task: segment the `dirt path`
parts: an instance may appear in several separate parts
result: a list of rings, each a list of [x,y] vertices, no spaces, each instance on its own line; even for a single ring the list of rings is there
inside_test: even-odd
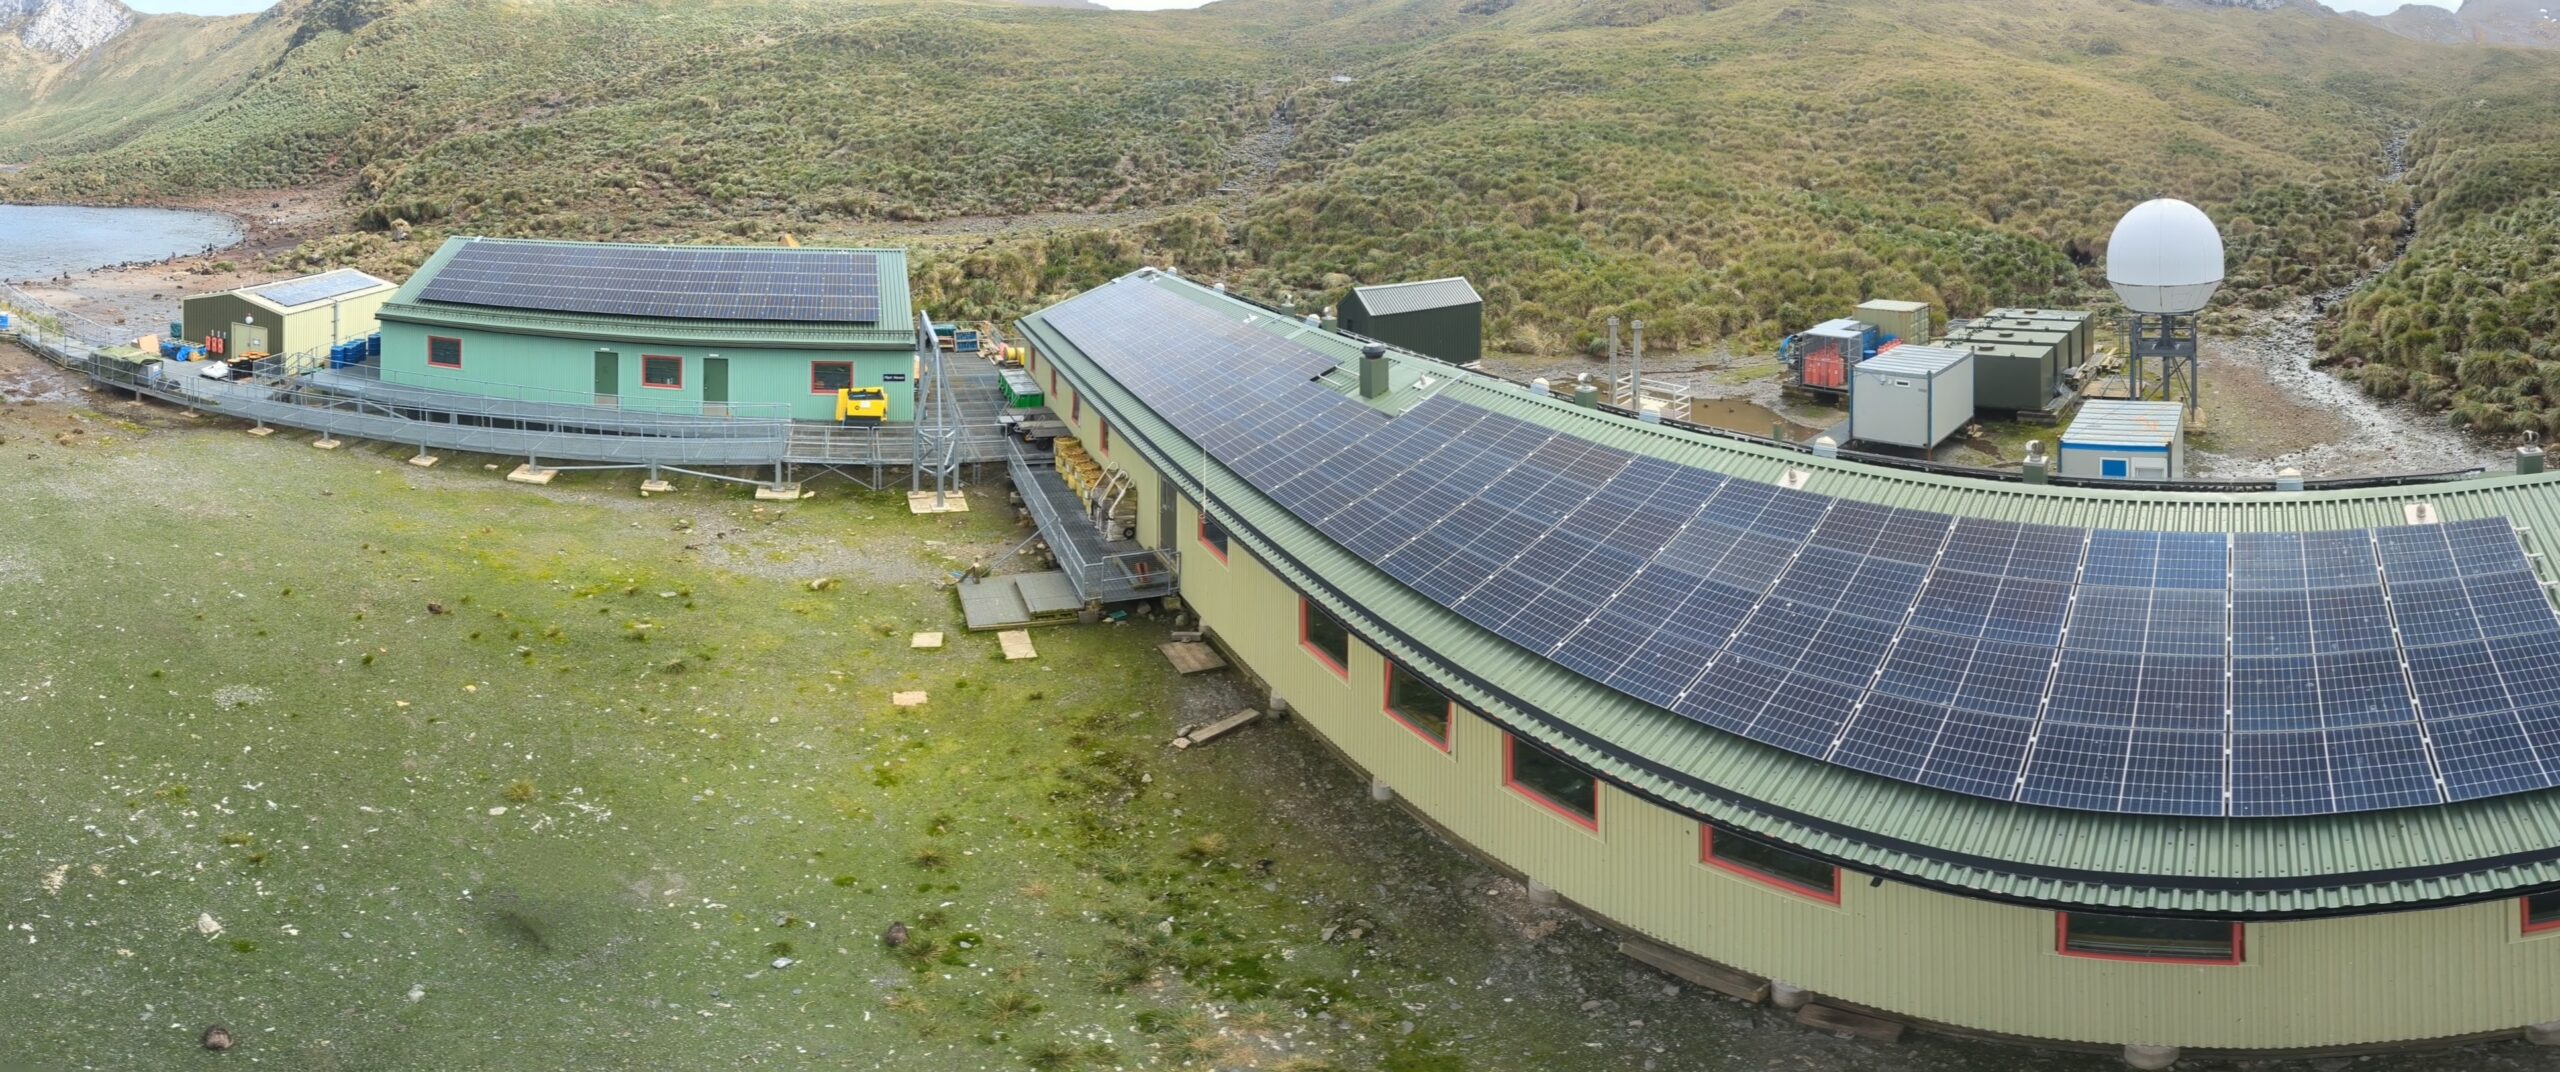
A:
[[[2477,466],[2495,469],[2508,464],[2507,445],[2487,443],[2452,427],[2443,416],[2404,403],[2379,401],[2320,367],[2314,330],[2320,318],[2403,257],[2414,234],[2414,205],[2391,259],[2349,286],[2292,301],[2258,319],[2256,330],[2244,335],[2207,338],[2201,359],[2208,432],[2190,453],[2190,475],[2207,478],[2254,478],[2291,466],[2314,478],[2452,471]],[[2395,184],[2407,176],[2407,131],[2387,142],[2381,184]]]

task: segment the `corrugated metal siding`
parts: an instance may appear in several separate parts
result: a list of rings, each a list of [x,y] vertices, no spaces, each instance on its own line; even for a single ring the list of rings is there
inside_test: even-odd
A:
[[[2210,914],[2296,914],[2413,905],[2560,883],[2560,862],[2481,863],[2451,878],[2408,879],[2375,873],[2543,854],[2560,841],[2560,797],[2544,793],[2409,811],[2284,820],[2184,820],[2042,809],[1954,795],[1852,772],[1725,735],[1611,692],[1472,626],[1345,553],[1211,462],[1096,370],[1035,315],[1020,325],[1045,355],[1122,415],[1124,423],[1236,521],[1238,544],[1269,538],[1314,574],[1272,559],[1292,584],[1320,594],[1339,591],[1355,602],[1336,605],[1355,630],[1391,648],[1455,696],[1650,797],[1862,868],[2000,897],[2101,907]],[[1596,441],[1771,482],[1793,467],[1810,470],[1816,492],[1916,508],[2047,523],[2179,530],[2348,527],[2399,523],[2401,502],[2425,499],[2453,518],[2506,514],[2537,528],[2552,511],[2551,477],[2506,477],[2405,489],[2250,495],[2171,495],[1971,482],[1824,460],[1599,415],[1463,374],[1444,388],[1477,405],[1569,426]],[[2262,880],[2268,890],[2190,888],[2195,880]],[[1227,300],[1185,285],[1159,282],[1207,305]],[[1555,713],[1570,713],[1573,736],[1554,728]]]
[[[1380,711],[1386,657],[1356,642],[1345,682],[1298,647],[1294,591],[1239,545],[1223,565],[1207,555],[1185,555],[1182,584],[1191,604],[1234,653],[1290,702],[1298,717],[1449,833],[1594,911],[1674,947],[1839,998],[1903,1015],[2018,1035],[2108,1044],[2133,1042],[2205,1048],[2277,1048],[2402,1041],[2507,1029],[2560,1016],[2560,939],[2519,939],[2512,901],[2356,918],[2250,925],[2240,968],[2101,962],[2054,953],[2054,914],[1844,874],[1837,907],[1786,893],[1698,863],[1698,823],[1640,798],[1604,787],[1597,834],[1562,820],[1501,787],[1501,729],[1462,711],[1444,753]]]

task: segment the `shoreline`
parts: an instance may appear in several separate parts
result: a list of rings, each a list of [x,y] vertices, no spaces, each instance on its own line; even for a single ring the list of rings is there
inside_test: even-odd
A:
[[[232,289],[275,278],[267,263],[308,240],[330,232],[343,221],[344,183],[287,190],[255,190],[118,205],[57,203],[49,207],[138,208],[208,213],[230,219],[240,231],[240,239],[207,251],[177,255],[161,261],[103,266],[60,276],[12,283],[22,292],[57,309],[133,337],[161,333],[177,316],[183,296]]]

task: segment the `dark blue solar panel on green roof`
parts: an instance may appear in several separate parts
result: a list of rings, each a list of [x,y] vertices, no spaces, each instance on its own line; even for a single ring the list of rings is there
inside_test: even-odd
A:
[[[2560,785],[2560,619],[2506,521],[2303,533],[2101,531],[1939,515],[1734,479],[1619,450],[1507,414],[1431,396],[1394,417],[1310,379],[1336,360],[1269,331],[1266,314],[1222,311],[1145,282],[1121,282],[1053,309],[1043,316],[1184,435],[1325,536],[1482,628],[1603,685],[1710,726],[1856,769],[1958,792],[2057,807],[2167,815],[2283,816],[2407,806]]]

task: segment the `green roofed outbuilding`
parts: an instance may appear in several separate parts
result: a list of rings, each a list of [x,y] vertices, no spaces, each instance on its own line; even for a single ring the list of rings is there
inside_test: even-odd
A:
[[[890,422],[913,418],[918,341],[903,250],[600,244],[461,237],[449,239],[383,307],[380,373],[385,382],[519,400],[667,411],[825,421],[835,419],[837,389],[872,386],[887,390]]]
[[[1483,301],[1465,277],[1356,287],[1337,307],[1341,329],[1452,364],[1469,364],[1483,357]]]

